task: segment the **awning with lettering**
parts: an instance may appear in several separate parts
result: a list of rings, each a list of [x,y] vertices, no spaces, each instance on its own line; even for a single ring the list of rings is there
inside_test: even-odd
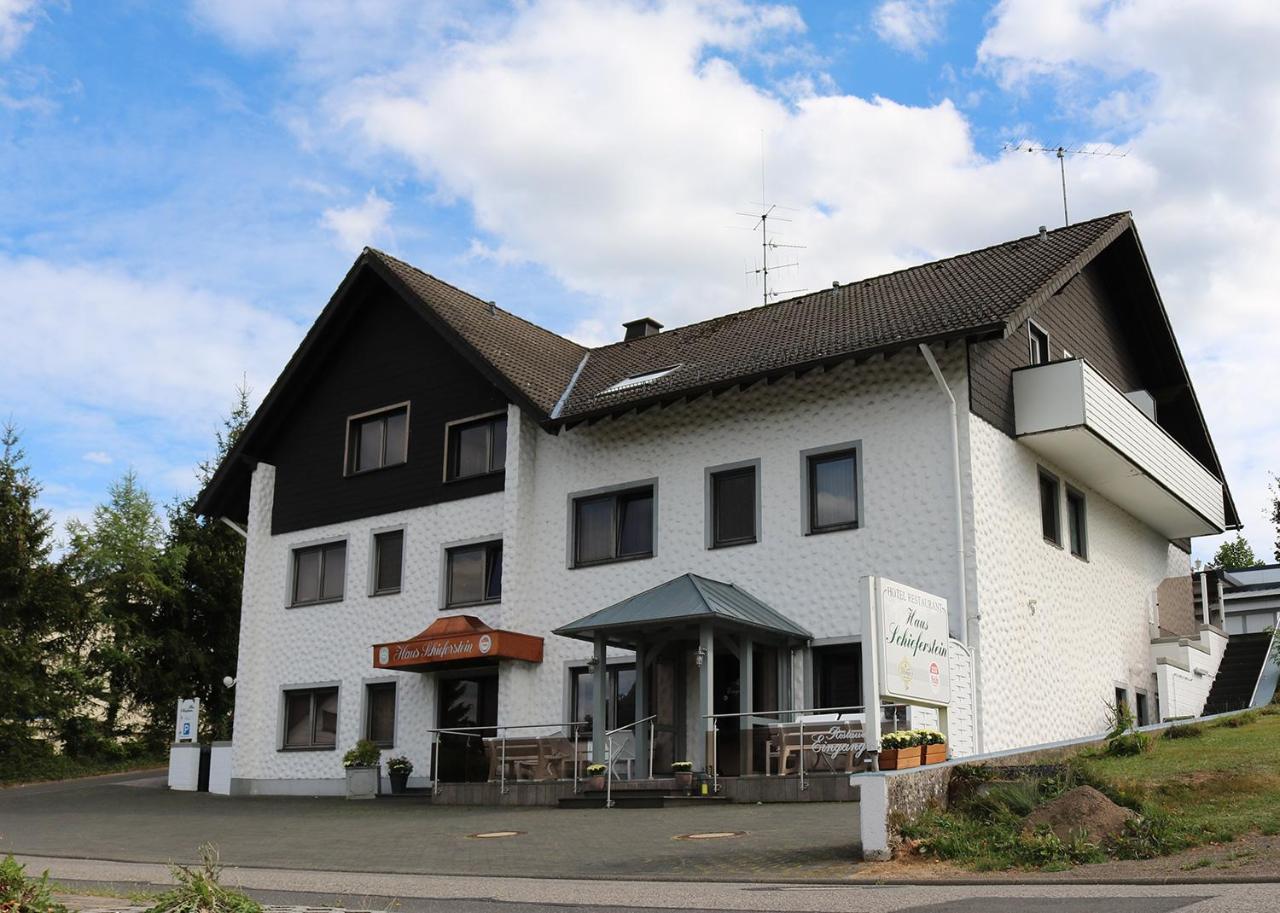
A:
[[[373,645],[373,664],[375,668],[425,672],[465,664],[472,664],[506,659],[541,663],[543,656],[543,638],[531,635],[491,628],[478,618],[466,614],[440,618],[421,633],[407,640]]]

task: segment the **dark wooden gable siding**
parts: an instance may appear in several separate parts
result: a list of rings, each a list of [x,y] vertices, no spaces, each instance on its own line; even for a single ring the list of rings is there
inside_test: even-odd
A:
[[[1050,356],[1055,360],[1062,358],[1064,350],[1085,359],[1124,392],[1144,388],[1142,371],[1122,322],[1122,306],[1109,286],[1102,268],[1094,262],[1073,278],[1038,310],[1030,320],[1050,335]],[[1012,371],[1030,363],[1028,325],[1025,321],[1006,339],[975,343],[970,346],[970,399],[972,412],[1011,436],[1014,432]]]
[[[336,342],[307,368],[301,391],[284,411],[287,417],[271,430],[269,445],[257,456],[277,467],[272,533],[289,532],[503,490],[503,473],[449,484],[443,481],[445,423],[507,408],[507,399],[398,297],[378,281],[369,278],[353,296],[343,325],[332,334]],[[406,401],[410,402],[408,461],[404,464],[354,476],[344,476],[344,450],[348,416]]]

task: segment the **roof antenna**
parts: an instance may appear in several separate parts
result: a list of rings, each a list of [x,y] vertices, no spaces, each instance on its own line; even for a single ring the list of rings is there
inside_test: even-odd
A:
[[[1014,151],[1045,154],[1053,154],[1059,160],[1064,214],[1064,226],[1070,226],[1067,202],[1067,192],[1065,174],[1065,160],[1067,156],[1085,155],[1110,158],[1125,158],[1128,154],[1128,150],[1104,149],[1100,146],[1089,147],[1085,146],[1072,147],[1068,146],[1045,147],[1020,142],[1016,143],[1007,143],[1002,147],[1004,151]]]
[[[761,171],[762,201],[758,203],[759,211],[746,212],[738,211],[737,215],[755,220],[752,231],[761,231],[761,266],[745,271],[748,276],[754,275],[760,278],[762,289],[762,302],[767,305],[774,299],[787,295],[797,294],[806,290],[800,288],[784,290],[773,289],[770,285],[770,271],[799,267],[799,261],[771,265],[769,259],[770,252],[781,248],[804,249],[806,245],[778,242],[775,237],[784,233],[770,228],[771,222],[792,222],[790,218],[775,214],[779,210],[797,212],[801,210],[767,202],[765,163],[765,135],[761,130]]]

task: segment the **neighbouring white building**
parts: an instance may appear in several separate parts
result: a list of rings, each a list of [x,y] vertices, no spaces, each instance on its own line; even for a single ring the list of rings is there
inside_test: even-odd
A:
[[[669,331],[647,318],[627,324],[624,341],[587,349],[373,249],[362,253],[198,502],[201,512],[242,525],[247,535],[231,787],[237,794],[342,792],[341,753],[364,736],[415,762],[418,783],[438,764],[441,782],[488,776],[478,738],[446,737],[435,760],[436,730],[591,721],[594,736],[654,715],[654,771],[686,758],[705,769],[713,736],[721,776],[764,771],[763,732],[779,710],[860,707],[860,579],[879,574],[946,598],[961,675],[953,675],[953,750],[972,753],[1085,735],[1104,729],[1109,705],[1123,699],[1143,721],[1200,712],[1205,696],[1180,681],[1227,643],[1221,628],[1195,616],[1189,539],[1239,526],[1223,473],[1129,214],[1119,214]]]

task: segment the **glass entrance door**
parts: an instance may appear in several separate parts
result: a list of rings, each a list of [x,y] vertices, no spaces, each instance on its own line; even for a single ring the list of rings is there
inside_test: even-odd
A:
[[[441,729],[474,727],[496,727],[498,712],[498,676],[496,670],[438,678],[437,685],[437,727]],[[488,728],[466,734],[440,733],[438,776],[441,782],[485,782],[488,777],[488,766],[482,738],[494,736],[494,728]]]

